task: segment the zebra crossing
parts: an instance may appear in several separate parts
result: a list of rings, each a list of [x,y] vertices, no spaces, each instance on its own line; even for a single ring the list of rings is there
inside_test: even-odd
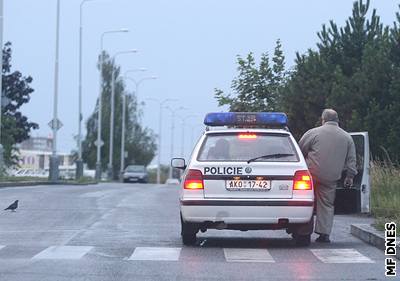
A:
[[[199,248],[191,247],[187,248],[171,247],[137,247],[128,251],[126,250],[123,255],[116,256],[104,254],[107,250],[98,247],[86,246],[51,246],[41,249],[37,249],[36,253],[30,251],[30,256],[26,256],[22,259],[43,260],[78,260],[92,258],[115,258],[129,262],[146,261],[155,261],[184,262],[187,258],[188,254],[182,254],[186,252],[194,253],[200,257],[204,256],[204,262],[209,259],[208,251],[215,251],[215,248]],[[291,252],[291,259],[285,263],[302,261],[305,251],[311,252],[314,259],[309,262],[317,262],[327,264],[350,264],[354,263],[361,264],[368,264],[377,262],[352,248],[340,249],[324,248],[320,249],[294,248]],[[282,263],[283,261],[273,257],[279,249],[270,250],[261,248],[221,248],[217,251],[222,251],[221,262],[236,263]],[[9,255],[12,251],[14,246],[0,245],[0,260],[17,258]],[[108,251],[118,252],[117,248]]]

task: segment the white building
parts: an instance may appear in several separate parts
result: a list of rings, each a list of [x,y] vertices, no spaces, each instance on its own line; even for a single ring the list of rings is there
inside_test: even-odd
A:
[[[27,175],[41,175],[45,177],[49,171],[49,167],[50,157],[52,153],[52,138],[48,137],[32,137],[18,145],[19,169],[15,173],[22,176]],[[69,178],[73,177],[75,170],[75,165],[73,157],[70,153],[66,153],[58,152],[59,157],[60,161],[59,164],[60,174],[62,177]]]

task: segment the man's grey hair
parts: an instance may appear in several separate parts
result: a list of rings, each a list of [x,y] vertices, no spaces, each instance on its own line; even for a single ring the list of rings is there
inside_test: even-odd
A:
[[[335,110],[331,109],[325,109],[322,113],[322,120],[325,122],[333,121],[334,122],[339,122],[338,114]]]

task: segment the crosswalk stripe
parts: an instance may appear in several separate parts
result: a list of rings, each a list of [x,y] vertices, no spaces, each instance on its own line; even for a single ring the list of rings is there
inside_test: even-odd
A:
[[[82,258],[85,255],[94,247],[86,246],[51,246],[42,251],[33,257],[32,259],[65,259],[74,260]]]
[[[178,261],[180,256],[181,248],[173,248],[153,247],[136,247],[133,253],[128,260],[153,261]]]
[[[318,259],[324,263],[374,263],[374,261],[363,255],[356,250],[354,249],[311,249],[311,251]]]
[[[262,249],[240,248],[223,248],[224,252],[225,258],[227,262],[267,262],[271,263],[275,262],[275,261],[270,254],[267,249]]]
[[[350,264],[355,263],[376,263],[373,259],[365,256],[355,249],[351,248],[343,249],[326,249],[307,249],[315,256],[317,260],[323,263],[346,263]],[[82,258],[91,251],[91,256],[96,255],[96,251],[92,251],[95,247],[87,246],[51,246],[35,254],[32,250],[28,250],[29,256],[25,255],[27,258],[47,260],[56,259],[77,260]],[[187,259],[186,251],[185,255],[181,256],[182,248],[166,247],[136,247],[130,256],[128,255],[127,260],[134,261],[177,261]],[[249,262],[272,263],[276,262],[273,256],[267,249],[253,248],[223,248],[224,257],[226,262]],[[5,250],[6,245],[0,245],[0,251],[2,254],[2,259],[7,258],[4,251],[13,251],[11,246]],[[280,262],[278,254],[278,262]]]

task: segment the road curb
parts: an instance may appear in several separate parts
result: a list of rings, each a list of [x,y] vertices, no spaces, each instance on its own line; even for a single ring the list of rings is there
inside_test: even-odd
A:
[[[350,231],[352,235],[369,244],[375,246],[375,247],[384,251],[385,249],[385,239],[384,232],[382,231],[377,230],[372,226],[368,224],[351,224]],[[396,248],[396,258],[400,260],[400,244],[398,241]]]
[[[4,182],[0,183],[0,188],[19,187],[32,186],[51,185],[68,185],[77,186],[75,185],[81,186],[79,185],[85,186],[90,185],[94,185],[98,184],[97,182],[83,183],[78,183],[62,182],[54,183],[46,181],[40,182],[36,181],[34,182]]]

